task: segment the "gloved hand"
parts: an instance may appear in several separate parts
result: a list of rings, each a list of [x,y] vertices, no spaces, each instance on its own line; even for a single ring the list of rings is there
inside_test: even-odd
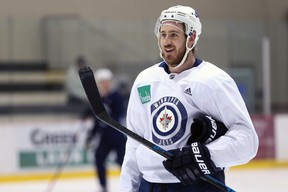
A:
[[[191,128],[191,135],[187,143],[189,145],[194,142],[198,142],[207,144],[215,140],[226,133],[228,129],[227,128],[223,123],[214,119],[210,116],[206,115],[201,115],[193,119],[194,122],[192,123]]]
[[[167,160],[163,161],[163,164],[166,170],[170,172],[180,180],[182,184],[187,185],[192,184],[195,180],[204,175],[208,174],[212,174],[216,172],[216,171],[220,171],[222,169],[216,167],[213,162],[210,158],[210,154],[208,149],[205,145],[198,142],[196,142],[191,144],[191,146],[184,147],[181,149],[170,150],[169,153],[170,152],[176,156],[171,160]]]

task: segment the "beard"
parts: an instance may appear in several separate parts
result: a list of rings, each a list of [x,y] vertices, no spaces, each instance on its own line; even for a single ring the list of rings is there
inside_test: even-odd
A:
[[[168,53],[164,51],[162,51],[162,56],[165,61],[168,65],[168,66],[175,67],[178,65],[179,65],[183,58],[185,54],[185,49],[181,50],[176,50],[175,54],[174,52],[172,53]]]

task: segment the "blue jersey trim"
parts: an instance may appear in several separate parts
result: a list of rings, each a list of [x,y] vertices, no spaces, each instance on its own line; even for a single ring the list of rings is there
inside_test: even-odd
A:
[[[169,68],[165,61],[162,61],[159,65],[159,67],[162,67],[168,75],[169,74],[170,74]],[[192,67],[196,67],[200,65],[200,64],[204,61],[196,58],[195,62]]]

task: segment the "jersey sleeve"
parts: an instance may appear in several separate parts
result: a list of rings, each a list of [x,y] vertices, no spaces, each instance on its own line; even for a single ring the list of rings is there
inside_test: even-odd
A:
[[[203,109],[204,113],[208,114],[212,116],[216,119],[223,122],[228,129],[227,133],[223,136],[207,145],[211,155],[211,158],[217,167],[225,168],[238,165],[247,163],[249,161],[254,158],[257,152],[259,143],[258,138],[251,119],[243,99],[238,89],[236,84],[232,78],[228,77],[211,90],[210,88],[201,94],[202,106],[199,108]]]
[[[139,170],[136,157],[136,151],[140,143],[132,138],[128,137],[127,139],[124,160],[121,168],[120,183],[120,192],[134,192],[138,191],[138,190],[142,176]],[[127,111],[127,128],[143,137],[144,133],[143,127],[145,127],[145,121],[143,115],[146,113],[141,110],[142,108],[138,98],[139,98],[135,85],[133,85],[130,95]]]

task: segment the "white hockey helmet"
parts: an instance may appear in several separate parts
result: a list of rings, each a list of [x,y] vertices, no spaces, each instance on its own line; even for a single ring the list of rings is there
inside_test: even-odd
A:
[[[162,22],[165,20],[172,20],[179,21],[185,24],[186,29],[185,30],[186,35],[189,37],[193,34],[194,30],[196,33],[196,37],[194,45],[194,47],[200,37],[202,25],[199,18],[198,14],[193,8],[186,6],[177,5],[169,8],[165,10],[163,10],[156,23],[154,32],[157,37],[158,37]]]
[[[176,68],[183,64],[186,59],[187,56],[189,51],[190,51],[194,48],[197,43],[201,33],[202,25],[199,18],[198,14],[193,8],[186,6],[176,5],[178,6],[174,6],[162,11],[161,14],[158,19],[155,26],[154,32],[157,37],[159,37],[159,33],[161,28],[162,22],[166,20],[174,20],[185,24],[185,33],[189,38],[195,31],[196,35],[195,42],[191,48],[188,48],[188,39],[187,37],[186,46],[186,51],[185,55],[182,60],[182,61]],[[159,45],[160,51],[160,55],[162,58],[161,49]]]
[[[96,81],[111,80],[112,80],[113,77],[113,73],[107,68],[101,68],[95,71],[95,77]]]

